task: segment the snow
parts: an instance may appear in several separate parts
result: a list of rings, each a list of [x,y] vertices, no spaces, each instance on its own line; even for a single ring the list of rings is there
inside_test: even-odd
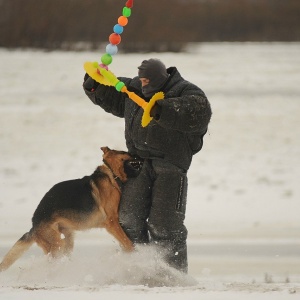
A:
[[[129,299],[183,299],[258,299],[298,299],[300,291],[300,220],[299,216],[300,206],[299,168],[300,158],[300,101],[300,43],[206,43],[191,45],[188,53],[117,54],[110,69],[120,76],[134,76],[141,61],[151,57],[158,57],[169,66],[177,66],[183,77],[200,86],[208,96],[213,109],[213,117],[202,151],[194,157],[189,174],[189,187],[186,225],[188,229],[189,275],[185,276],[171,269],[162,262],[155,249],[142,247],[134,254],[123,254],[110,235],[103,231],[94,230],[77,234],[73,258],[54,261],[44,256],[39,248],[34,246],[8,270],[0,274],[0,299],[61,299],[69,297],[86,300],[107,297]],[[116,149],[125,149],[123,120],[110,116],[89,101],[82,90],[83,66],[84,61],[98,61],[100,52],[46,52],[30,50],[0,50],[0,144],[1,152],[0,175],[1,180],[0,219],[0,259],[19,237],[30,229],[32,214],[43,195],[57,182],[90,174],[101,161],[101,145]]]

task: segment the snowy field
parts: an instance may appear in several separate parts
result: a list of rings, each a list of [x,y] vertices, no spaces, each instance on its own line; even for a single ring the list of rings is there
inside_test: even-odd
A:
[[[78,233],[72,260],[49,261],[35,245],[8,270],[0,274],[0,300],[96,299],[182,299],[229,300],[300,299],[300,170],[300,43],[244,44],[217,43],[196,45],[184,54],[160,54],[116,55],[111,70],[119,76],[135,76],[140,61],[152,57],[160,58],[168,66],[177,66],[183,77],[197,84],[205,91],[212,105],[213,116],[203,149],[194,159],[189,174],[189,187],[186,225],[189,231],[189,276],[182,276],[163,264],[153,249],[143,248],[131,255],[121,253],[116,242],[103,230]],[[32,214],[43,195],[57,182],[89,175],[101,161],[100,145],[116,149],[125,149],[123,120],[108,115],[89,101],[82,90],[83,66],[84,61],[98,61],[103,53],[89,52],[80,53],[70,52],[10,51],[0,48],[0,147],[1,151],[0,174],[1,195],[0,202],[0,260],[18,238],[30,229]]]

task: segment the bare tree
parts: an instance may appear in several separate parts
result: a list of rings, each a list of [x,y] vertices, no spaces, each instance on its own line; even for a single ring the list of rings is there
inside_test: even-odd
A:
[[[216,41],[300,41],[300,0],[173,0],[139,0],[135,2],[132,14],[122,36],[127,42],[120,45],[120,50],[127,51],[181,51],[186,43],[191,42]],[[101,43],[108,42],[108,37],[122,12],[123,4],[121,0],[25,0],[0,0],[0,47],[32,47],[52,49],[74,49],[79,42],[90,48],[97,48]]]

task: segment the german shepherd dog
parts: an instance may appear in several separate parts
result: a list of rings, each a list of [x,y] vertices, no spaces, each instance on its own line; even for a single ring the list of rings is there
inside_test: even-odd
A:
[[[131,251],[135,248],[132,243],[126,235],[119,223],[118,216],[118,211],[121,192],[121,184],[126,182],[127,178],[137,176],[143,161],[139,158],[130,156],[127,152],[112,150],[107,147],[102,147],[104,164],[97,167],[92,175],[78,179],[61,182],[53,186],[44,196],[33,214],[32,223],[32,228],[19,239],[4,257],[0,265],[0,271],[4,271],[12,265],[35,242],[42,248],[45,254],[55,258],[71,254],[74,244],[74,231],[79,230],[85,230],[95,228],[105,228],[109,233],[113,235],[125,251]]]

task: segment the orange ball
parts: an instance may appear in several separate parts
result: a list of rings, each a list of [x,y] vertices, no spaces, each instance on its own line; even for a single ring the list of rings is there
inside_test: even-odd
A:
[[[128,18],[124,16],[120,16],[118,19],[118,24],[124,27],[125,26],[128,24]]]
[[[119,34],[113,33],[109,36],[109,42],[113,45],[118,45],[121,41],[121,36]]]

